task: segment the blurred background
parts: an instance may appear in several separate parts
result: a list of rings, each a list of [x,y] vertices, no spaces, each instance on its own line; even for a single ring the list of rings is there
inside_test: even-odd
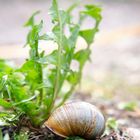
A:
[[[102,7],[103,11],[102,13],[103,17],[100,27],[100,31],[97,35],[94,43],[92,47],[92,62],[87,64],[84,71],[83,84],[78,88],[77,92],[84,93],[80,98],[96,101],[98,98],[102,101],[105,99],[115,102],[116,104],[119,102],[129,102],[134,101],[139,103],[140,97],[140,0],[83,0],[81,4],[86,4],[97,3]],[[28,55],[28,49],[23,47],[25,42],[28,29],[23,28],[23,25],[32,14],[34,12],[41,9],[41,14],[37,16],[37,20],[43,19],[45,23],[44,31],[49,31],[51,27],[50,18],[47,13],[51,3],[51,0],[0,0],[0,58],[12,60],[20,65]],[[60,7],[65,8],[71,5],[76,0],[59,0]],[[79,42],[79,45],[82,46],[82,42]],[[89,23],[87,21],[87,27],[90,23],[90,20]],[[50,48],[47,46],[46,50]],[[75,95],[78,96],[79,94]]]

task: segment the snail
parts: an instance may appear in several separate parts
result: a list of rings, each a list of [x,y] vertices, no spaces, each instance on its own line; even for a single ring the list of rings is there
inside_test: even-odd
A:
[[[46,127],[55,134],[63,138],[66,138],[72,136],[79,136],[86,139],[87,140],[93,139],[102,135],[104,131],[105,127],[105,119],[101,112],[93,105],[89,103],[85,102],[77,101],[78,102],[73,102],[67,103],[60,107],[56,109],[45,123],[44,122],[45,127]]]

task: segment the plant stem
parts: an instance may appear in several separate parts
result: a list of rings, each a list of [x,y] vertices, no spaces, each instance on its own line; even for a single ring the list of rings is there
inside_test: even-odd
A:
[[[39,63],[36,64],[39,65],[40,81],[40,83],[43,83],[44,79],[43,81],[43,69],[41,64]],[[43,104],[42,103],[43,95],[43,88],[41,88],[40,91],[39,101],[39,105]],[[36,58],[39,59],[40,57],[38,50],[38,39],[35,43],[36,49]]]
[[[55,109],[61,106],[61,104],[62,106],[64,102],[70,97],[76,86],[77,85],[72,85],[70,89],[67,93],[68,94],[64,94],[66,95],[64,96],[62,101],[55,107]]]
[[[57,7],[57,12],[59,19],[60,33],[59,39],[57,43],[58,43],[58,59],[57,64],[59,65],[57,65],[56,80],[55,84],[53,97],[53,101],[52,105],[54,105],[55,101],[59,91],[59,83],[60,79],[61,67],[61,54],[63,46],[62,45],[62,40],[63,30],[63,26],[60,19],[60,15]]]
[[[43,86],[40,90],[40,96],[39,105],[43,104],[42,103],[43,95],[44,90]],[[44,82],[43,77],[43,69],[41,63],[40,66],[39,65],[41,79],[40,81],[43,83]]]

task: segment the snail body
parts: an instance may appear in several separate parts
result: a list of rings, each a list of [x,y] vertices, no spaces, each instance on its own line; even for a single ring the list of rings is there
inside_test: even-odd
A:
[[[86,139],[93,139],[97,137],[97,136],[101,136],[103,134],[105,127],[105,120],[103,115],[102,114],[95,106],[85,102],[70,102],[72,103],[68,103],[55,110],[50,117],[44,124],[47,128],[57,135],[62,137],[65,138],[69,137],[70,136],[78,136],[82,137]]]

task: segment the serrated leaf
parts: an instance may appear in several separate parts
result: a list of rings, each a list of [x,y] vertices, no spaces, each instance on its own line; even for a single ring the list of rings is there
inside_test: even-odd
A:
[[[36,12],[32,14],[32,15],[29,19],[25,24],[24,26],[34,26],[34,17],[40,13],[40,11],[36,11]]]
[[[52,20],[53,22],[58,21],[58,5],[56,0],[53,0],[52,3],[52,5],[49,11],[50,16],[51,14]]]
[[[93,18],[94,20],[95,18],[95,26],[90,29],[85,29],[80,31],[79,34],[81,36],[85,39],[88,45],[91,45],[89,44],[93,43],[96,32],[98,32],[98,27],[101,20],[102,19],[101,14],[101,8],[97,6],[93,5],[89,5],[85,6],[86,10],[82,12],[81,12],[84,16],[85,17],[81,20],[84,20],[86,16],[89,16]]]
[[[37,62],[42,64],[45,65],[49,65],[49,64],[53,65],[58,66],[58,50],[54,50],[52,53],[39,59],[38,61],[37,59]],[[62,54],[61,55],[61,60],[62,58],[61,63],[61,68],[65,70],[67,69],[68,65],[66,57]]]
[[[84,14],[91,16],[91,17],[96,19],[97,23],[98,22],[102,19],[101,12],[101,8],[95,5],[87,5],[85,6],[86,10],[87,11],[83,11]]]
[[[93,44],[93,41],[95,34],[97,31],[98,30],[94,28],[94,29],[81,30],[79,33],[79,35],[85,39],[89,46],[92,42]]]
[[[80,28],[79,25],[75,25],[74,27],[70,28],[71,34],[68,41],[71,48],[74,48],[76,44],[79,33]]]
[[[37,46],[36,42],[37,43],[39,39],[39,34],[43,26],[43,22],[41,19],[41,21],[38,25],[34,25],[28,34],[27,39],[27,43],[25,44],[29,44],[31,48],[36,48]]]
[[[38,60],[36,61],[42,64],[52,64],[57,65],[57,61],[58,51],[56,50],[55,49],[52,53],[46,56],[41,58]]]
[[[40,82],[41,78],[40,80],[41,76],[39,72],[37,72],[41,69],[40,68],[39,64],[32,60],[30,60],[26,62],[19,70],[22,72],[26,75],[25,79],[31,84],[32,88],[35,88],[37,84],[40,84],[41,80]]]
[[[86,61],[90,59],[90,56],[91,50],[87,48],[88,49],[84,49],[77,52],[76,53],[74,56],[74,59],[78,61],[80,65],[80,69],[83,68],[84,65]]]
[[[53,0],[52,5],[49,11],[50,16],[51,15],[53,23],[54,22],[61,22],[61,26],[62,25],[66,22],[69,22],[69,18],[68,13],[62,10],[60,10],[58,9],[58,5],[57,0]]]

